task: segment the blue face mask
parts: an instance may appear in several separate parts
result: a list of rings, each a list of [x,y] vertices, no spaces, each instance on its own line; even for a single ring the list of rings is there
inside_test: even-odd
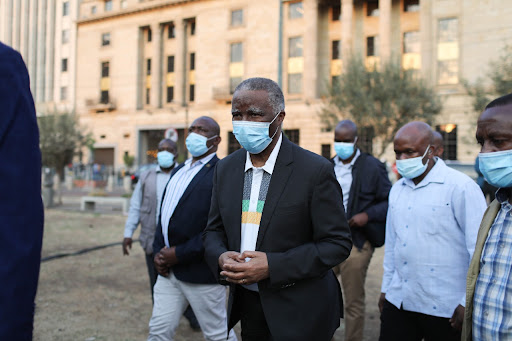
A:
[[[167,151],[161,151],[157,153],[157,158],[159,166],[164,169],[169,168],[174,164],[174,154],[171,153]]]
[[[346,160],[350,158],[354,153],[355,149],[355,144],[357,140],[357,136],[353,143],[339,142],[334,142],[334,148],[336,153],[341,160]]]
[[[252,154],[259,154],[268,147],[278,130],[277,127],[272,137],[269,137],[269,128],[279,114],[279,112],[271,122],[234,121],[232,121],[233,127],[233,134],[242,147]]]
[[[486,153],[480,153],[478,157],[479,161],[479,169],[488,183],[496,187],[503,188],[512,187],[512,150],[507,150],[503,151]]]
[[[423,164],[422,160],[426,155],[429,150],[430,146],[429,144],[423,156],[412,158],[401,160],[396,160],[396,167],[399,174],[405,178],[409,179],[413,179],[423,174],[426,170],[428,166],[428,162]]]
[[[208,138],[199,134],[191,132],[188,136],[186,140],[186,146],[191,155],[194,157],[200,156],[204,154],[210,149],[214,146],[207,147],[207,141],[216,137],[217,135]]]

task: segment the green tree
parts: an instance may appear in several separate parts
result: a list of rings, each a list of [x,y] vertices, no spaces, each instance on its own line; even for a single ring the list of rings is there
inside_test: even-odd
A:
[[[398,61],[391,61],[379,67],[367,68],[360,58],[353,58],[348,61],[345,72],[333,84],[329,89],[329,94],[321,111],[320,116],[326,127],[332,129],[340,119],[351,119],[360,127],[373,126],[374,136],[381,142],[379,150],[375,153],[379,158],[383,155],[387,147],[391,143],[398,129],[405,124],[414,120],[420,120],[431,124],[442,108],[441,100],[436,93],[434,88],[429,86],[426,81],[412,71],[404,70]]]
[[[475,84],[470,84],[467,80],[464,84],[468,93],[472,98],[472,105],[475,112],[481,113],[489,102],[495,98],[508,94],[512,92],[512,46],[506,45],[502,50],[500,55],[497,59],[489,61],[488,70],[485,77],[478,78]]]
[[[74,155],[81,152],[82,147],[91,147],[94,143],[90,133],[85,133],[83,128],[79,124],[75,113],[64,112],[60,113],[56,112],[52,112],[38,117],[38,123],[40,134],[40,145],[42,156],[42,165],[47,167],[54,168],[62,180],[63,176],[63,170],[65,166],[71,162]]]

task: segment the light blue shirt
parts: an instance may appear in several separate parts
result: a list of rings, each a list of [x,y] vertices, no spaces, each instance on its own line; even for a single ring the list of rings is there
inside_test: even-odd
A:
[[[446,166],[438,157],[435,165],[421,182],[416,186],[412,180],[402,178],[391,188],[386,225],[386,234],[384,264],[384,272],[381,292],[385,293],[388,301],[398,308],[402,306],[404,310],[440,317],[449,318],[459,304],[465,306],[466,275],[476,242],[479,226],[486,208],[486,201],[479,186],[466,175]]]
[[[480,261],[480,271],[475,286],[473,316],[473,340],[512,340],[512,219],[512,206],[509,200],[509,189],[504,188],[498,191],[496,197],[501,204],[501,208],[496,217],[494,222],[489,231],[482,253]]]
[[[125,224],[125,228],[124,235],[125,238],[132,238],[133,234],[137,228],[139,224],[140,220],[140,210],[142,199],[142,188],[141,181],[138,181],[132,194],[130,201],[130,206],[127,220]],[[161,202],[163,193],[166,185],[170,177],[170,173],[164,173],[158,165],[155,172],[157,173],[156,177],[157,203],[155,220],[157,224],[160,211]]]

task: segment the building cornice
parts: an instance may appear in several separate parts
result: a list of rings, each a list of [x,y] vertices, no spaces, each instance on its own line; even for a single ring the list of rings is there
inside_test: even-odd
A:
[[[168,7],[178,6],[183,4],[188,3],[203,1],[212,1],[210,0],[154,0],[152,1],[144,2],[133,8],[129,8],[122,10],[115,11],[102,14],[96,15],[94,17],[78,19],[76,23],[78,26],[100,21],[104,21],[124,16],[132,15],[140,13],[152,11]]]

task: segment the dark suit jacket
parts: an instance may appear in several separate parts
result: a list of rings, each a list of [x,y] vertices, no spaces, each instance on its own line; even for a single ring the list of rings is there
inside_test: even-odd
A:
[[[339,323],[343,308],[340,286],[331,268],[347,258],[352,246],[348,224],[343,210],[341,189],[335,177],[332,165],[328,160],[294,145],[284,136],[275,165],[262,214],[256,249],[267,254],[270,277],[257,283],[265,316],[274,340],[330,340]],[[218,162],[214,178],[214,187],[208,225],[203,235],[206,259],[215,275],[219,276],[218,257],[227,250],[240,251],[241,235],[241,212],[246,152],[243,148]],[[228,310],[230,329],[239,319],[239,304],[235,297],[237,286],[231,286]]]
[[[34,302],[38,281],[43,229],[43,210],[41,196],[41,156],[39,146],[39,135],[34,105],[29,86],[29,76],[23,60],[19,53],[0,43],[0,219],[0,340],[32,340]]]
[[[385,224],[388,206],[388,198],[391,184],[384,164],[374,157],[366,153],[361,153],[356,160],[352,169],[352,174],[353,180],[350,188],[346,214],[348,219],[361,212],[366,212],[369,218],[368,222],[381,222]],[[360,250],[367,239],[361,228],[351,228],[352,239],[354,244]]]
[[[193,283],[200,283],[204,284],[217,282],[207,265],[204,259],[204,250],[201,235],[207,224],[212,192],[212,179],[214,172],[214,167],[219,159],[215,155],[197,174],[192,180],[179,201],[169,223],[168,232],[170,246],[176,246],[176,253],[179,263],[172,268],[172,271],[178,280]],[[154,254],[158,253],[165,245],[162,232],[162,227],[159,219],[153,246]],[[184,163],[173,170],[171,177],[172,178],[176,172],[184,166]]]

